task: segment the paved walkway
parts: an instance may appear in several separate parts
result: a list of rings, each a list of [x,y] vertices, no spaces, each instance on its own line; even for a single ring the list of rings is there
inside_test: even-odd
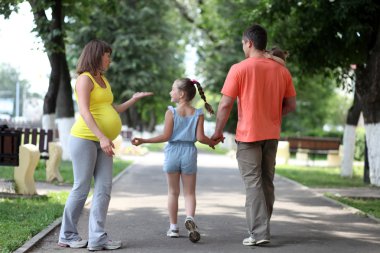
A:
[[[181,238],[177,239],[167,238],[165,234],[168,226],[168,222],[166,206],[167,190],[165,175],[162,170],[163,153],[151,153],[138,159],[114,184],[106,227],[111,238],[115,240],[122,240],[125,247],[114,252],[148,252],[169,253],[174,252],[259,252],[284,253],[305,252],[312,253],[316,252],[353,253],[379,253],[380,243],[380,228],[379,223],[367,217],[354,214],[349,210],[329,200],[307,188],[280,177],[276,177],[275,181],[276,189],[276,200],[271,225],[272,239],[270,244],[259,247],[246,247],[241,244],[242,239],[247,236],[244,207],[245,196],[242,183],[235,160],[225,156],[200,154],[198,159],[199,167],[197,190],[197,212],[196,219],[201,232],[202,239],[199,243],[193,244],[187,239],[184,224],[180,223]],[[59,226],[37,243],[29,252],[89,252],[85,249],[76,250],[57,247]],[[83,238],[87,237],[88,206],[79,220],[79,226],[80,232]],[[181,221],[185,218],[182,197],[180,203],[179,217]]]

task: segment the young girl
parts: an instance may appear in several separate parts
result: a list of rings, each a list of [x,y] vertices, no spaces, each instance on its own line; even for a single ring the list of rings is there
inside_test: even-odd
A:
[[[192,106],[191,102],[196,93],[196,86],[201,97],[205,102],[205,107],[208,112],[213,114],[214,112],[211,106],[206,102],[206,98],[199,82],[186,78],[174,80],[170,94],[171,101],[177,104],[176,108],[169,106],[165,115],[164,132],[160,135],[149,139],[135,138],[131,141],[135,146],[145,143],[156,143],[169,141],[165,149],[165,158],[163,171],[167,173],[168,191],[168,207],[170,223],[170,227],[167,233],[168,237],[179,238],[179,229],[177,224],[178,208],[178,199],[180,192],[180,178],[182,180],[185,202],[186,217],[185,222],[185,226],[188,231],[189,238],[192,242],[196,242],[200,240],[200,234],[194,220],[196,201],[195,191],[196,185],[197,159],[197,150],[194,144],[197,141],[208,145],[213,148],[217,143],[204,135],[204,117],[202,109],[197,109]]]

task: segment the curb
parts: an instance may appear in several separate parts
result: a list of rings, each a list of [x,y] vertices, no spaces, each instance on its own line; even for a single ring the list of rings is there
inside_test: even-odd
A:
[[[302,188],[302,189],[306,189],[312,192],[315,196],[320,197],[332,203],[340,206],[354,214],[358,214],[363,216],[369,218],[378,223],[380,223],[380,219],[373,216],[363,211],[353,207],[340,202],[334,199],[328,197],[322,194],[313,191],[313,189],[299,183],[288,178],[279,175],[275,175],[281,177],[283,180],[298,186]]]
[[[22,245],[21,247],[14,251],[14,253],[24,253],[31,249],[31,248],[39,242],[53,230],[60,225],[62,221],[62,217],[59,217],[44,229],[34,236],[29,240]],[[134,166],[134,162],[133,162],[115,177],[113,178],[112,183],[113,184],[119,180],[123,175],[127,173],[127,169],[133,166]],[[92,196],[88,197],[86,201],[84,206],[86,206],[90,204],[92,200]]]

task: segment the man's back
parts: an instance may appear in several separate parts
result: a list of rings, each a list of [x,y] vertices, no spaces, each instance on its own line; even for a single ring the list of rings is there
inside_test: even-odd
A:
[[[241,62],[232,66],[229,72],[222,90],[223,94],[234,98],[238,97],[238,110],[239,114],[236,135],[237,141],[250,142],[271,139],[279,139],[280,135],[282,114],[282,104],[284,97],[290,97],[295,96],[295,92],[290,73],[287,69],[280,64],[266,58],[247,58]]]

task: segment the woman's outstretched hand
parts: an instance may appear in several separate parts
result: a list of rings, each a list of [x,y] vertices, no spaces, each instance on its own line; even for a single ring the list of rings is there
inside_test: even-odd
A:
[[[135,92],[137,93],[133,94],[132,98],[136,100],[138,100],[144,97],[151,96],[153,95],[153,92]]]

